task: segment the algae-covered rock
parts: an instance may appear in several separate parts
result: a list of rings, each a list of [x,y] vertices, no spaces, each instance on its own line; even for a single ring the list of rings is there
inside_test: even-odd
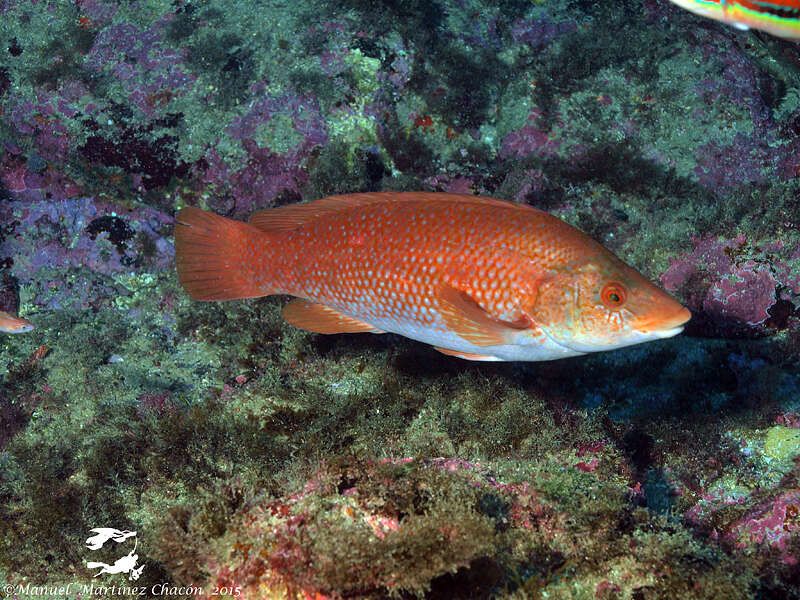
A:
[[[782,463],[787,463],[800,454],[800,429],[791,428],[783,426],[775,426],[767,430],[764,440],[764,454],[767,459]]]

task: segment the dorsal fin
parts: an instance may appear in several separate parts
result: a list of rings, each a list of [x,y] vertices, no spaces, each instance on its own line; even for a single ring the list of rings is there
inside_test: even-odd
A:
[[[376,192],[338,195],[322,198],[311,202],[284,206],[257,212],[251,216],[249,223],[264,231],[286,231],[291,230],[322,216],[358,207],[387,203],[445,201],[480,204],[524,210],[535,210],[529,206],[489,197],[433,192]]]

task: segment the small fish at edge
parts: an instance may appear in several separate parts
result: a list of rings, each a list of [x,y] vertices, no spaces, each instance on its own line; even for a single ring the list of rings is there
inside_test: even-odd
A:
[[[23,318],[16,316],[4,311],[0,311],[0,332],[3,332],[11,334],[25,333],[33,330],[34,328],[33,324],[29,321]]]
[[[794,41],[800,40],[800,0],[771,0],[767,2],[750,0],[670,0],[675,4],[698,15],[730,24],[737,29],[746,30],[751,28],[760,30],[775,36]]]

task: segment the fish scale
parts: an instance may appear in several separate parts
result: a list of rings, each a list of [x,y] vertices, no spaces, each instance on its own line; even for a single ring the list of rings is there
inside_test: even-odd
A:
[[[295,326],[322,333],[369,331],[397,333],[433,345],[442,352],[476,360],[547,360],[664,337],[688,319],[688,311],[588,236],[552,215],[523,205],[491,198],[452,194],[388,192],[337,196],[256,213],[247,225],[193,208],[182,209],[176,221],[177,266],[180,281],[193,298],[209,301],[287,293],[298,298],[284,307],[284,317]],[[598,299],[609,281],[626,297],[625,306],[606,307]],[[661,334],[654,333],[659,319],[664,325]],[[595,286],[575,296],[575,288]]]
[[[518,278],[497,250],[503,247],[489,249],[486,257],[476,257],[465,248],[466,239],[485,245],[491,242],[502,244],[505,240],[500,233],[487,226],[480,229],[474,227],[474,217],[467,212],[462,217],[463,224],[455,231],[447,231],[440,223],[450,223],[453,215],[429,206],[430,216],[416,219],[413,212],[403,223],[404,211],[370,210],[366,220],[344,217],[339,229],[329,230],[326,224],[337,217],[328,215],[310,232],[314,243],[305,245],[309,254],[294,264],[295,275],[282,291],[289,294],[308,297],[314,293],[316,299],[328,305],[343,308],[348,307],[351,312],[383,319],[407,320],[412,313],[424,323],[433,321],[433,314],[438,305],[435,289],[438,280],[453,281],[462,279],[466,290],[489,312],[500,315],[509,310],[512,300],[509,289]],[[506,286],[487,289],[489,263],[493,264],[499,275],[491,278],[494,282],[504,281]],[[473,265],[472,273],[459,277],[460,262]],[[380,240],[386,240],[380,248],[375,247]],[[338,273],[340,277],[329,277],[329,273]]]

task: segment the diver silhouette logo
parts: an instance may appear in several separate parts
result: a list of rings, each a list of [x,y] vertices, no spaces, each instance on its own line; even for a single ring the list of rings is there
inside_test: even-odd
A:
[[[97,533],[97,535],[91,537],[86,540],[86,544],[89,549],[94,550],[100,549],[107,540],[112,539],[119,544],[128,538],[136,536],[136,532],[127,530],[123,531],[111,528],[95,528],[90,531]]]
[[[121,543],[130,537],[134,537],[134,548],[126,555],[118,559],[112,564],[90,561],[86,563],[88,569],[101,568],[93,577],[103,574],[112,574],[127,573],[130,580],[137,580],[144,569],[144,564],[136,568],[138,556],[135,552],[138,541],[135,531],[124,530],[124,531],[112,528],[93,528],[94,536],[87,538],[86,545],[91,550],[101,549],[108,540],[112,540],[117,543]]]

